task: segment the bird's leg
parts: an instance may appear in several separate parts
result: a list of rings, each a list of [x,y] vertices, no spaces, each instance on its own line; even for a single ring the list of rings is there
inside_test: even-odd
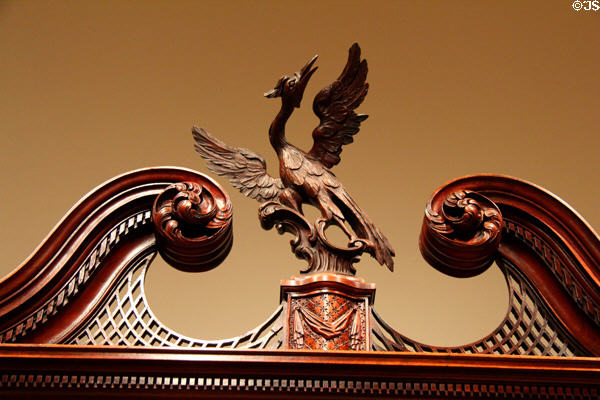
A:
[[[295,189],[287,187],[280,193],[279,198],[280,203],[293,209],[303,215],[302,208],[302,197]]]
[[[338,225],[347,236],[351,242],[357,239],[356,235],[348,229],[343,219],[338,217],[338,216],[333,215],[333,221],[334,221],[336,225]]]
[[[357,239],[356,235],[348,229],[344,222],[344,218],[337,215],[338,212],[341,216],[342,214],[341,210],[327,197],[323,198],[318,196],[316,204],[322,213],[323,219],[321,220],[325,221],[326,225],[334,224],[340,227],[347,236],[351,242]]]

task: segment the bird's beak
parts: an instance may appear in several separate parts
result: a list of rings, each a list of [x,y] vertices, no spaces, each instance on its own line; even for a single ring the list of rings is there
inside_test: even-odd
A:
[[[269,91],[264,93],[264,96],[267,98],[273,98],[277,97],[277,90],[275,89],[273,89]]]
[[[318,67],[311,68],[316,61],[319,55],[315,55],[300,71],[296,73],[298,80],[296,86],[296,90],[298,95],[297,101],[295,105],[296,107],[300,107],[300,103],[304,91],[310,78],[313,74],[318,68]]]
[[[299,73],[303,77],[316,61],[318,57],[318,55],[315,55],[312,59],[308,61],[306,65],[303,67],[302,68]],[[311,74],[313,74],[309,72],[309,76]]]

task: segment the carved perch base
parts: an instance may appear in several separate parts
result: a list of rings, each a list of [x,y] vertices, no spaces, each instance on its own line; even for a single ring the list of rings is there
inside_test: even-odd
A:
[[[319,273],[301,277],[294,277],[281,283],[281,296],[284,307],[284,328],[285,336],[282,348],[293,349],[326,350],[355,350],[368,351],[370,347],[370,328],[369,317],[375,294],[375,284],[367,283],[361,278],[351,277],[330,273]]]
[[[369,241],[357,239],[348,243],[348,248],[337,247],[328,240],[325,234],[327,222],[319,218],[313,226],[301,213],[276,201],[270,201],[261,205],[259,209],[259,217],[262,227],[267,230],[272,229],[274,225],[280,234],[287,232],[296,236],[290,243],[294,253],[298,258],[308,260],[309,266],[300,273],[331,272],[349,275],[354,275],[356,271],[352,264],[358,261],[361,254],[368,250]]]

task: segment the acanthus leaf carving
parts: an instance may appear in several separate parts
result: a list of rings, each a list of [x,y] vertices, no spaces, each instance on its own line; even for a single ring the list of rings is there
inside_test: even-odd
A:
[[[264,229],[271,229],[275,226],[280,234],[288,232],[296,236],[290,242],[293,252],[298,258],[307,260],[309,264],[307,268],[301,271],[302,273],[323,272],[335,272],[350,275],[354,275],[356,271],[352,264],[359,260],[359,256],[368,248],[370,242],[359,238],[349,242],[349,247],[342,248],[331,243],[327,238],[325,231],[327,224],[325,220],[318,219],[314,226],[300,213],[291,208],[274,201],[263,203],[259,209],[259,218]]]
[[[434,194],[426,209],[419,243],[422,255],[431,265],[449,275],[465,277],[481,273],[492,264],[500,243],[503,220],[499,208],[491,200],[476,192],[468,190],[458,190],[449,194],[439,191]]]
[[[195,182],[183,182],[175,183],[167,187],[155,200],[152,214],[157,240],[162,256],[175,267],[187,271],[202,271],[214,268],[227,256],[232,244],[232,207],[228,196],[216,183],[206,179],[202,184]]]

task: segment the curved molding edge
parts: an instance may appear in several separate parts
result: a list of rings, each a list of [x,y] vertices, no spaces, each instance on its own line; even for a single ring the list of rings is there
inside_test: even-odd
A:
[[[72,208],[21,266],[0,282],[0,342],[58,343],[79,327],[85,319],[90,317],[106,295],[115,288],[139,257],[157,250],[169,255],[167,261],[178,267],[184,265],[188,269],[204,270],[212,268],[222,261],[229,251],[232,242],[231,203],[225,191],[211,178],[192,170],[175,167],[154,167],[125,173],[95,188]]]
[[[427,207],[419,243],[424,258],[437,269],[452,276],[472,276],[482,272],[494,261],[505,262],[519,275],[533,288],[536,301],[541,301],[566,332],[591,354],[600,356],[600,238],[583,218],[567,204],[552,193],[526,181],[499,175],[474,175],[457,179],[444,185],[435,192]]]

